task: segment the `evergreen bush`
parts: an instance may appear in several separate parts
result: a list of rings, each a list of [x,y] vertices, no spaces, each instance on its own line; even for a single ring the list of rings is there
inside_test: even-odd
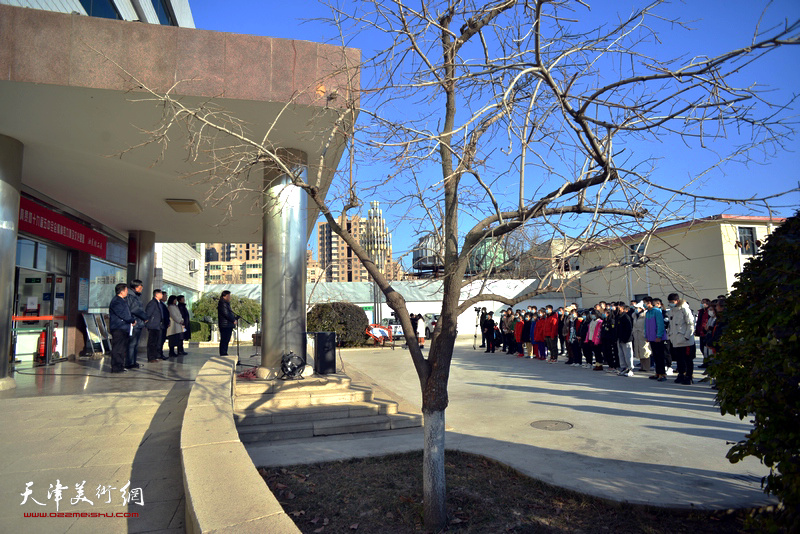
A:
[[[206,342],[210,340],[210,325],[204,322],[194,320],[190,320],[190,325],[191,341]]]
[[[720,349],[709,366],[708,374],[716,380],[717,398],[722,414],[736,414],[740,419],[752,418],[753,430],[729,450],[727,456],[732,463],[750,456],[758,457],[771,471],[762,481],[764,491],[780,499],[781,505],[775,514],[760,516],[757,528],[763,531],[799,531],[800,520],[800,275],[800,211],[771,233],[759,254],[746,263],[726,304],[724,315],[727,325],[720,340]]]
[[[340,346],[360,346],[364,344],[368,337],[365,332],[369,323],[365,312],[357,305],[345,302],[327,303],[317,304],[307,313],[307,331],[312,332],[336,332]]]

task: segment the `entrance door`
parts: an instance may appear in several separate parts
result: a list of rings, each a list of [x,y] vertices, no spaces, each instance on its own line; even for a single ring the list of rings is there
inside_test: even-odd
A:
[[[14,314],[14,353],[16,362],[23,364],[47,364],[60,357],[60,352],[64,339],[65,287],[65,276],[22,268],[17,268]]]

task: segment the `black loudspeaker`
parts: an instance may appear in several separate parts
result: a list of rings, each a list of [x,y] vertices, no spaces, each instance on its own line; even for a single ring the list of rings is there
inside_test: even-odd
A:
[[[316,332],[315,337],[314,371],[318,374],[336,374],[336,354],[335,350],[336,334],[333,332]]]

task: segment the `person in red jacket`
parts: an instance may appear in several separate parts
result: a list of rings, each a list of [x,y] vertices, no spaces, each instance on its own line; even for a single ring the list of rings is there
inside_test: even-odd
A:
[[[550,356],[549,363],[553,363],[557,361],[558,355],[558,332],[559,320],[558,316],[554,311],[552,305],[546,305],[546,317],[544,323],[544,328],[543,335]]]
[[[520,316],[519,312],[517,312],[516,322],[514,324],[514,334],[516,345],[517,353],[517,357],[524,357],[524,350],[522,340],[523,331],[525,324],[523,317]]]
[[[546,345],[544,336],[545,322],[545,316],[544,309],[538,311],[538,317],[534,326],[534,341],[538,352],[537,357],[538,359],[542,360],[546,359]]]

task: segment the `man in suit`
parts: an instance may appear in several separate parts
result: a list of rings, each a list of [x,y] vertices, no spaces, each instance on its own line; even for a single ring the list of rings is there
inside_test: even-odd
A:
[[[140,297],[143,286],[142,280],[137,279],[130,282],[127,296],[125,299],[129,307],[131,314],[136,320],[133,330],[130,336],[127,357],[125,367],[127,369],[139,368],[140,366],[137,362],[137,356],[138,344],[147,319],[144,308],[141,302]]]
[[[125,365],[131,325],[135,323],[135,319],[131,314],[127,303],[125,299],[128,293],[128,288],[126,283],[121,283],[116,285],[115,289],[116,295],[109,304],[109,316],[112,339],[111,343],[112,347],[111,368],[111,373],[121,373],[125,371]]]
[[[163,298],[163,292],[159,289],[153,290],[153,299],[149,301],[145,309],[147,317],[146,327],[148,332],[147,349],[148,362],[156,362],[159,358],[166,359],[162,354],[163,340],[162,336],[163,332],[162,328],[165,317],[165,314],[162,309],[161,299]]]

